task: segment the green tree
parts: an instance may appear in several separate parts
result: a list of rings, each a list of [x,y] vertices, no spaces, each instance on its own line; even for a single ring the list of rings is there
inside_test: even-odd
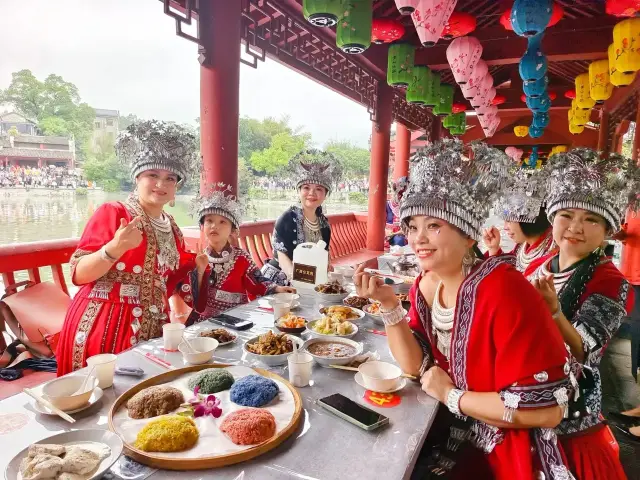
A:
[[[73,83],[65,81],[60,75],[51,74],[43,81],[38,80],[29,69],[12,73],[12,80],[8,88],[0,92],[0,103],[9,103],[22,114],[37,121],[39,127],[45,135],[73,135],[77,145],[81,145],[80,159],[82,161],[88,152],[84,146],[88,144],[93,128],[93,122],[95,118],[95,111],[87,103],[82,103],[77,87]]]
[[[16,127],[14,126],[12,126],[7,132],[9,136],[16,137],[20,135],[20,134]]]
[[[137,115],[133,114],[127,114],[129,115],[121,116],[119,118],[119,129],[120,131],[124,130],[129,126],[132,124],[141,120]]]
[[[281,132],[272,137],[269,148],[263,150],[252,154],[250,159],[251,167],[256,171],[265,173],[271,175],[282,172],[287,168],[290,158],[295,154],[306,147],[309,136],[305,135],[293,135],[287,132]]]
[[[97,148],[91,150],[83,166],[84,173],[87,180],[94,181],[101,185],[108,191],[116,191],[121,189],[123,185],[129,178],[129,173],[127,167],[120,162],[116,156],[113,143],[106,138],[98,142]]]
[[[329,151],[342,161],[346,177],[360,177],[369,173],[370,166],[370,154],[369,150],[356,146],[350,142],[345,140],[332,140],[325,145],[325,150]]]

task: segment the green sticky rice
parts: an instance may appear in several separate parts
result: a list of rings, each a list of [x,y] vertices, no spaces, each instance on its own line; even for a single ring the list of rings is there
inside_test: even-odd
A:
[[[228,390],[234,383],[234,377],[226,369],[216,368],[212,368],[201,371],[189,378],[188,385],[191,390],[195,389],[196,385],[200,387],[199,394],[213,394],[224,390]]]

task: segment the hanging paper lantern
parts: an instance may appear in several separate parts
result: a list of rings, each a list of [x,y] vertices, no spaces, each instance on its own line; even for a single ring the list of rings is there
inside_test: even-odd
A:
[[[486,127],[483,128],[483,131],[487,139],[493,136],[497,130],[500,124],[500,118],[496,116],[491,120],[489,122]]]
[[[613,93],[613,86],[610,82],[610,80],[608,60],[603,60],[592,61],[589,67],[590,97],[598,103],[601,103],[608,99]]]
[[[505,154],[511,158],[515,163],[519,163],[521,160],[523,154],[523,150],[517,148],[512,146],[505,148]]]
[[[557,94],[554,92],[547,92],[547,94],[551,102],[557,98]]]
[[[616,68],[616,59],[617,57],[615,49],[615,45],[613,43],[608,46],[608,60],[610,81],[612,85],[619,87],[629,85],[632,83],[636,76],[636,72],[629,73],[625,73],[620,71]]]
[[[528,95],[522,94],[520,97],[520,99],[523,103],[526,102],[527,96]]]
[[[342,0],[303,0],[303,14],[305,19],[311,24],[317,27],[331,27],[336,25],[340,16],[342,15]]]
[[[411,15],[415,9],[415,7],[419,0],[395,0],[395,4],[401,15]]]
[[[408,43],[400,43],[390,45],[388,51],[387,83],[391,86],[407,86],[413,78],[412,71],[414,67],[415,47]]]
[[[464,112],[467,110],[467,106],[465,104],[459,103],[454,103],[452,107],[452,112],[455,113],[459,113]]]
[[[478,87],[482,81],[489,73],[489,68],[484,60],[480,59],[472,71],[468,82],[460,86],[462,93],[467,100],[471,100],[476,95]]]
[[[484,106],[488,107],[493,105],[493,100],[495,99],[496,95],[496,91],[495,87],[491,87],[484,96],[484,97],[480,99],[480,107]]]
[[[569,126],[569,130],[571,134],[581,134],[584,130],[584,126],[579,126],[571,124]]]
[[[458,124],[450,129],[450,133],[453,135],[464,135],[466,132],[466,115],[464,114],[459,114],[463,116],[461,116]]]
[[[498,111],[498,107],[491,105],[487,106],[482,106],[477,108],[476,110],[476,114],[480,117],[486,115],[497,115]]]
[[[452,109],[454,93],[454,89],[452,85],[445,84],[441,84],[439,91],[439,100],[437,104],[433,107],[433,113],[439,116],[451,115]]]
[[[589,122],[591,114],[591,109],[583,109],[578,106],[576,99],[574,99],[571,104],[571,108],[570,112],[569,121],[574,123],[575,125],[582,126],[586,125]]]
[[[476,94],[471,101],[472,107],[476,108],[484,104],[483,102],[485,98],[489,95],[489,91],[493,88],[493,77],[488,73],[481,81],[478,85],[476,90]]]
[[[406,100],[410,103],[422,105],[426,103],[427,97],[428,82],[429,82],[431,78],[428,74],[429,70],[427,66],[415,66],[413,69],[413,76],[406,93]]]
[[[535,167],[539,159],[538,146],[533,146],[532,149],[529,159],[529,163],[528,163],[530,167]]]
[[[615,65],[616,69],[624,73],[631,73],[640,70],[640,18],[630,18],[622,21],[615,25],[613,32],[613,40],[616,56]]]
[[[544,128],[537,127],[532,124],[529,128],[529,136],[532,138],[538,138],[542,136],[544,132]]]
[[[474,16],[464,12],[453,12],[446,23],[442,33],[442,38],[448,40],[466,35],[467,35],[476,29],[476,19]]]
[[[548,65],[546,57],[541,50],[541,46],[542,34],[528,38],[528,46],[526,51],[519,64],[519,73],[524,82],[529,82],[539,80],[546,76]]]
[[[445,128],[449,129],[453,135],[453,130],[459,131],[464,122],[466,131],[466,115],[463,113],[456,113],[458,114],[453,114],[446,116],[443,120],[442,124]]]
[[[371,45],[372,29],[372,0],[350,0],[343,5],[344,10],[342,16],[337,25],[336,30],[336,44],[342,51],[348,54],[359,54],[365,51]]]
[[[405,33],[405,28],[403,24],[396,20],[385,18],[378,18],[372,20],[372,42],[376,44],[390,43],[401,39]]]
[[[565,98],[572,99],[576,98],[576,94],[575,90],[567,90],[564,94]]]
[[[552,0],[515,0],[510,16],[511,24],[515,33],[520,36],[531,37],[540,34],[550,22],[552,13]]]
[[[548,87],[548,76],[546,75],[540,79],[532,81],[524,82],[523,87],[524,93],[528,96],[534,98],[539,96],[545,93]]]
[[[517,126],[515,127],[514,128],[514,132],[516,136],[521,138],[527,136],[529,131],[529,127],[525,126]]]
[[[543,128],[547,127],[550,121],[550,118],[548,113],[544,112],[534,112],[533,115],[532,125],[539,128]]]
[[[564,10],[562,6],[556,3],[553,3],[552,12],[549,22],[546,26],[546,29],[556,24],[563,18],[564,14]],[[511,14],[511,9],[507,9],[500,17],[500,22],[503,27],[510,31],[514,30],[510,20]]]
[[[505,96],[500,94],[501,95],[495,95],[491,103],[496,106],[499,105],[503,104],[506,102],[506,98]]]
[[[535,98],[527,97],[526,100],[527,107],[531,109],[534,112],[548,112],[550,108],[550,99],[546,93],[543,95]]]
[[[453,40],[447,48],[446,53],[447,59],[456,82],[461,85],[466,84],[482,54],[482,46],[478,39],[474,37],[464,36]]]
[[[568,147],[565,145],[556,145],[558,146],[554,146],[551,151],[549,156],[551,156],[557,153],[560,153],[568,151]]]
[[[589,109],[594,107],[595,101],[591,98],[590,90],[589,73],[584,73],[577,76],[575,80],[576,100],[577,104],[580,108]]]
[[[440,37],[447,21],[448,21],[455,7],[457,0],[418,0],[415,4],[415,9],[411,14],[412,19],[422,46],[429,47],[435,45]]]
[[[440,93],[440,74],[435,72],[429,71],[430,80],[427,86],[426,105],[428,106],[435,107],[439,103]]]
[[[606,14],[615,16],[620,17],[633,17],[640,9],[640,0],[606,0],[605,9]]]

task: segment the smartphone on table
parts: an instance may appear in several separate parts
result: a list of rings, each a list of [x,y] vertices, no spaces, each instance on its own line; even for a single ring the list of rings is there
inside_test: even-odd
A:
[[[358,403],[340,394],[334,394],[317,400],[317,403],[324,408],[334,414],[365,430],[370,431],[376,429],[389,423],[389,418]]]
[[[247,330],[253,327],[255,325],[252,321],[240,318],[225,314],[221,314],[216,317],[210,318],[209,319],[210,322],[226,327],[237,330]]]

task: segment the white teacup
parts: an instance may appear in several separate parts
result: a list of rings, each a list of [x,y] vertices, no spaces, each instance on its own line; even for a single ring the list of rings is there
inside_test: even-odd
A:
[[[277,321],[285,315],[289,313],[291,309],[290,304],[280,302],[276,301],[272,301],[271,304],[274,314],[274,320]]]
[[[113,354],[99,354],[88,358],[86,361],[89,368],[95,366],[95,374],[98,379],[98,386],[102,389],[110,388],[113,384],[117,358],[117,356]]]
[[[178,347],[182,340],[185,325],[180,323],[167,323],[163,325],[163,336],[164,350],[172,352],[178,350]]]
[[[289,372],[289,380],[295,387],[304,387],[309,385],[311,378],[313,361],[313,357],[307,353],[301,352],[291,354],[287,357]]]

